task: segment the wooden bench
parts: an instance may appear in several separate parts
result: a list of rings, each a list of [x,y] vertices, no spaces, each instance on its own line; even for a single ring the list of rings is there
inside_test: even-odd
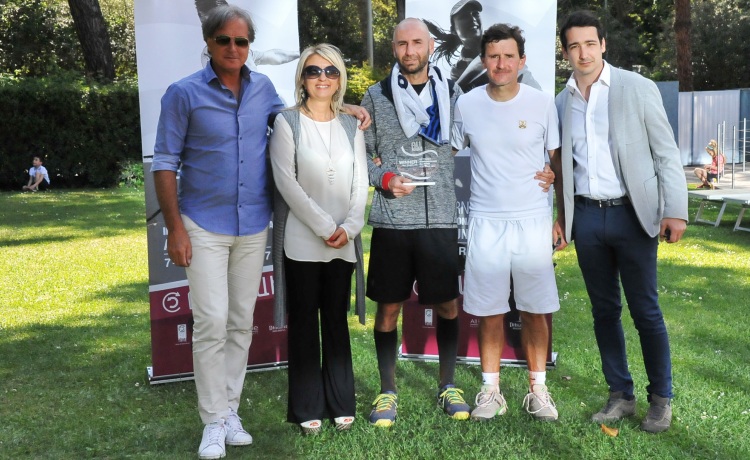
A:
[[[741,205],[741,209],[739,213],[738,217],[733,230],[736,231],[738,230],[750,232],[750,227],[743,227],[742,222],[745,212],[750,206],[750,193],[744,193],[746,194],[729,195],[724,198],[724,203],[732,203]]]

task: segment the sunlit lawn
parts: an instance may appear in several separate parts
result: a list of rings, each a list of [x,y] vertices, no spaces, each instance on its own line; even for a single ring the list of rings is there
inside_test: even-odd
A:
[[[682,244],[660,246],[660,296],[671,336],[675,378],[674,423],[671,431],[654,437],[637,429],[645,410],[645,379],[636,332],[626,317],[631,363],[639,398],[637,417],[617,424],[619,437],[608,437],[588,419],[604,402],[606,393],[593,336],[589,306],[572,247],[555,256],[562,310],[554,316],[553,348],[558,354],[557,368],[549,373],[548,383],[561,415],[558,424],[535,423],[520,409],[527,381],[524,369],[504,368],[501,383],[510,406],[508,413],[495,421],[483,424],[450,421],[435,408],[436,363],[399,362],[398,383],[400,390],[399,420],[391,430],[372,429],[365,420],[379,385],[372,336],[372,304],[366,327],[351,319],[359,419],[350,433],[337,433],[329,428],[319,437],[302,438],[295,427],[285,423],[286,370],[248,374],[241,414],[256,443],[248,448],[229,448],[227,458],[384,458],[617,459],[750,458],[750,365],[750,233],[731,231],[738,209],[729,207],[721,226],[691,225]],[[150,386],[144,369],[151,363],[144,202],[142,191],[119,189],[0,194],[0,458],[195,458],[201,430],[193,382]],[[480,382],[480,370],[474,366],[459,366],[457,380],[471,402]]]

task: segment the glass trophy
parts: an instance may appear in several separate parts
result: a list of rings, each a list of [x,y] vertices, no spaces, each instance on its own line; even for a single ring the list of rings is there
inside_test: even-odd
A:
[[[400,152],[397,152],[397,162],[396,166],[398,171],[401,176],[411,179],[412,182],[402,184],[409,186],[422,186],[433,185],[436,183],[431,180],[438,170],[438,155],[436,151],[432,150],[426,150],[415,152],[407,152],[402,145]]]

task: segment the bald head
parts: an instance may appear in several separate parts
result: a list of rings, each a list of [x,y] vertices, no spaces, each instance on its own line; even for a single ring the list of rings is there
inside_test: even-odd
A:
[[[434,41],[430,35],[426,25],[422,20],[414,18],[407,18],[399,23],[394,29],[393,40],[392,44],[394,56],[398,62],[400,71],[412,85],[424,83],[427,81],[428,70],[427,66],[430,57],[434,49]]]
[[[421,19],[415,18],[406,18],[396,25],[394,29],[393,36],[393,42],[396,43],[398,34],[407,30],[423,34],[426,40],[430,38],[429,31],[426,25]]]

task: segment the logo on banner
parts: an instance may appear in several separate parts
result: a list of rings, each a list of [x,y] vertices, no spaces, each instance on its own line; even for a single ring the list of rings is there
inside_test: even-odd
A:
[[[424,322],[425,326],[432,327],[433,325],[433,310],[431,309],[425,309],[424,316]]]
[[[179,300],[180,296],[179,292],[173,291],[175,292],[170,292],[165,295],[162,300],[162,306],[166,312],[171,313],[175,313],[179,311],[180,307]]]
[[[178,342],[182,343],[187,342],[187,325],[185,324],[178,324],[177,327],[177,336]]]

